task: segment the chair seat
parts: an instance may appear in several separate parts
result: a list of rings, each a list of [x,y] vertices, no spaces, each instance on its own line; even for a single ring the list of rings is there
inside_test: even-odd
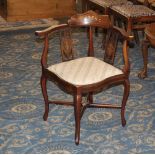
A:
[[[140,17],[151,16],[155,15],[155,11],[143,5],[138,5],[128,4],[124,4],[122,5],[112,6],[112,10],[113,10],[127,17],[134,17],[132,18],[136,17]]]
[[[99,5],[103,7],[110,7],[114,5],[118,5],[123,4],[127,2],[127,0],[89,0],[89,1]]]
[[[52,72],[62,79],[74,85],[84,85],[93,84],[101,81],[113,76],[123,74],[122,70],[119,69],[96,58],[92,57],[83,57],[85,58],[80,58],[73,60],[49,66],[48,69],[51,73]]]

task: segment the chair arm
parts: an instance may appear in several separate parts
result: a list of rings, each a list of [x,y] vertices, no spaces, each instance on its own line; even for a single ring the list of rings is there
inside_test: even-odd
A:
[[[35,35],[39,36],[43,36],[47,35],[52,32],[63,28],[68,27],[68,24],[59,24],[61,25],[56,25],[50,26],[50,27],[43,30],[37,31],[36,30]]]
[[[122,37],[128,41],[130,41],[134,39],[134,36],[130,35],[123,29],[116,26],[113,26],[113,28],[119,32],[122,36]]]

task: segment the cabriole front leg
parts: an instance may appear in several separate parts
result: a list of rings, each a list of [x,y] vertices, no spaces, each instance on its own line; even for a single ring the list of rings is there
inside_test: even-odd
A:
[[[125,108],[128,97],[129,96],[130,88],[129,80],[127,79],[126,79],[123,84],[124,88],[124,92],[122,101],[121,112],[121,116],[122,126],[124,127],[126,125],[125,114]]]
[[[75,122],[75,144],[78,145],[79,144],[80,136],[80,126],[81,114],[81,110],[82,98],[81,94],[79,94],[77,93],[74,97],[74,108]]]
[[[44,98],[45,106],[45,110],[43,118],[45,122],[47,120],[49,111],[49,105],[47,92],[47,88],[46,83],[47,85],[47,80],[45,76],[43,75],[42,75],[40,80],[42,91],[43,96]]]

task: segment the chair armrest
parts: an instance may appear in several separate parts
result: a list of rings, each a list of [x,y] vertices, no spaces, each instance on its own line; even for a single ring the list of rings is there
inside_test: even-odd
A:
[[[114,29],[118,31],[119,31],[119,32],[122,36],[123,38],[129,41],[130,41],[134,39],[134,36],[130,35],[123,29],[116,26],[113,26]]]
[[[59,24],[61,25],[56,25],[50,26],[50,27],[43,30],[37,31],[36,30],[35,35],[39,36],[43,36],[47,35],[52,32],[63,28],[68,27],[68,24]]]

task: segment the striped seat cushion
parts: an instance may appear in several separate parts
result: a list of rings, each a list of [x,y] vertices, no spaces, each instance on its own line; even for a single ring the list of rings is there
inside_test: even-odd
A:
[[[112,10],[113,10],[127,17],[140,17],[144,16],[142,17],[149,16],[155,16],[155,11],[143,5],[137,5],[129,4],[131,5],[125,4],[122,5],[112,6]]]
[[[123,73],[122,70],[119,69],[96,58],[92,57],[83,57],[85,58],[80,58],[73,60],[49,66],[48,69],[51,73],[52,72],[62,79],[74,85],[86,85],[96,83],[106,79],[112,76],[119,75]]]
[[[103,7],[110,7],[110,6],[123,4],[127,2],[127,0],[89,0],[89,1],[94,3]]]

